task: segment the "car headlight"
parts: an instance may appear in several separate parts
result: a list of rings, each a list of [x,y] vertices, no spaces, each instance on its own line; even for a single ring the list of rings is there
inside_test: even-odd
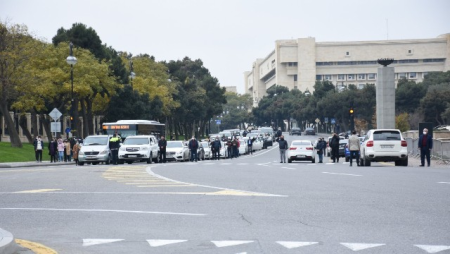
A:
[[[127,149],[124,147],[120,147],[119,151],[120,150],[121,151],[125,151]]]
[[[108,154],[110,152],[107,150],[103,150],[105,151],[100,152],[100,154]]]
[[[83,151],[79,151],[79,155],[84,155],[84,152]]]
[[[143,147],[142,150],[144,151],[148,150],[148,147]]]

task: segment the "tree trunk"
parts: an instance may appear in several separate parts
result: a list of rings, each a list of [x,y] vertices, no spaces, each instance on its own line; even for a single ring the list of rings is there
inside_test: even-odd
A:
[[[32,135],[33,137],[37,137],[38,135],[37,117],[36,111],[33,108],[31,111],[31,121]]]
[[[4,117],[6,125],[8,129],[9,137],[10,135],[11,146],[14,147],[22,148],[22,143],[19,137],[19,135],[15,127],[13,120],[10,115],[5,100],[0,106],[0,110],[2,113]]]
[[[80,100],[81,108],[81,112],[83,120],[83,127],[82,125],[83,131],[83,138],[84,138],[88,135],[89,131],[88,126],[87,127],[88,123],[86,120],[87,119],[86,106],[84,100]]]
[[[21,115],[19,119],[19,124],[22,129],[23,133],[27,138],[28,142],[32,144],[33,143],[33,139],[31,134],[28,129],[26,116],[25,115]]]
[[[41,121],[48,138],[48,142],[51,142],[52,138],[51,127],[51,122],[49,118],[45,117],[45,116],[42,112],[40,115],[40,121]]]

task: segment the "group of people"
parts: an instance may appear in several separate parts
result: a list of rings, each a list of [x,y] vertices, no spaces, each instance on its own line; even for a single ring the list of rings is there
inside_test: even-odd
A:
[[[48,147],[48,153],[50,157],[50,163],[63,162],[70,162],[74,160],[77,165],[78,163],[78,154],[81,147],[79,140],[74,137],[67,139],[62,140],[61,136],[59,139],[54,138],[49,142]],[[37,136],[33,143],[35,154],[36,162],[41,163],[42,161],[42,156],[44,148],[44,142],[41,137],[42,136]]]

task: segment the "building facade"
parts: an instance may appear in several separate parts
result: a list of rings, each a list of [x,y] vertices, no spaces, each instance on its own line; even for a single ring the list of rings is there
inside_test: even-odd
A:
[[[403,78],[421,82],[426,74],[430,72],[450,71],[450,34],[445,34],[431,39],[368,41],[342,42],[316,42],[315,38],[301,38],[294,40],[279,40],[275,42],[275,49],[265,58],[256,60],[253,64],[251,70],[244,73],[245,92],[253,96],[254,107],[256,106],[261,98],[266,95],[267,89],[275,85],[285,86],[289,89],[296,89],[313,92],[315,81],[331,81],[338,89],[342,89],[352,84],[361,89],[368,83],[375,84],[377,79],[377,70],[380,66],[376,60],[382,58],[394,58],[394,63],[390,66],[395,67],[395,82]]]

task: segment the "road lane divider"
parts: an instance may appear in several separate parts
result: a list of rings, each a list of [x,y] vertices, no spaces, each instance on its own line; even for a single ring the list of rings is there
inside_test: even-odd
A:
[[[321,173],[326,174],[337,175],[352,176],[363,176],[361,175],[352,174],[340,173],[325,172],[324,172]]]

